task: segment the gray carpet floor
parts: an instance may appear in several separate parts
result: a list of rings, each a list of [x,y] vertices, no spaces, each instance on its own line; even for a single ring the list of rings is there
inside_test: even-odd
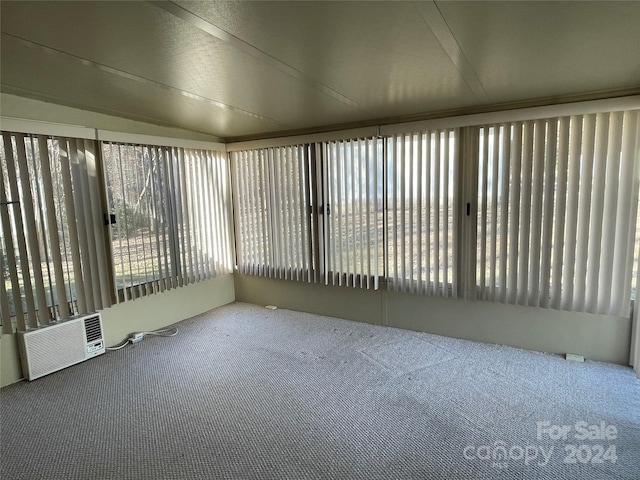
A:
[[[173,338],[147,337],[143,341],[29,383],[22,382],[0,390],[1,479],[252,479],[568,479],[640,479],[640,384],[630,368],[596,362],[572,363],[555,356],[283,310],[270,310],[237,302],[177,324],[181,332]],[[600,438],[582,440],[583,429]],[[552,437],[567,425],[567,438]]]

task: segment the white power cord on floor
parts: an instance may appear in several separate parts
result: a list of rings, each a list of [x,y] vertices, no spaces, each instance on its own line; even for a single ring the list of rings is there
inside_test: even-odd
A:
[[[106,350],[118,350],[123,348],[129,344],[134,344],[140,342],[146,335],[150,335],[166,337],[172,337],[178,334],[178,328],[174,327],[169,328],[164,328],[153,331],[149,331],[137,332],[131,334],[119,345],[112,347],[107,347]]]

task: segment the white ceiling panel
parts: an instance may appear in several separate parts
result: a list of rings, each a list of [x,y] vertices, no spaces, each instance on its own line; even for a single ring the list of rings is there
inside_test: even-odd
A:
[[[445,2],[436,2],[451,30],[486,90],[492,103],[631,87],[640,85],[640,2]]]
[[[10,37],[4,37],[0,46],[3,92],[36,98],[47,101],[167,126],[175,126],[203,133],[215,131],[243,131],[246,136],[258,130],[267,131],[286,127],[274,121],[252,116],[246,113],[219,107],[203,100],[190,98],[177,89],[169,89],[136,77],[130,77],[121,72],[113,72],[89,62],[80,62],[74,57],[41,47]]]
[[[228,138],[269,135],[278,132],[328,128],[336,125],[369,123],[393,117],[406,119],[448,110],[465,110],[512,102],[546,101],[595,92],[604,97],[640,89],[640,2],[192,2],[188,1],[166,2],[25,2],[1,1],[2,52],[0,78],[2,91]]]
[[[403,2],[319,2],[195,2],[181,1],[179,5],[251,45],[258,45],[262,51],[347,97],[378,117],[392,116],[464,106],[478,102],[422,17],[416,4]]]
[[[309,111],[315,112],[314,125],[328,123],[337,115],[344,116],[346,120],[355,120],[354,109],[261,62],[147,2],[116,4],[109,2],[34,3],[28,2],[8,14],[3,11],[3,32],[7,38],[13,36],[71,54],[80,61],[86,60],[198,96],[268,119],[290,119],[301,118]],[[312,125],[277,120],[283,128],[307,127]],[[221,132],[222,136],[232,132]]]

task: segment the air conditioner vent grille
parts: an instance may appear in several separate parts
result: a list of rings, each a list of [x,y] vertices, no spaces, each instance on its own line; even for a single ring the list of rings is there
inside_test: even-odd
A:
[[[98,316],[94,316],[85,319],[84,321],[87,343],[89,343],[102,338],[102,333],[100,319]]]

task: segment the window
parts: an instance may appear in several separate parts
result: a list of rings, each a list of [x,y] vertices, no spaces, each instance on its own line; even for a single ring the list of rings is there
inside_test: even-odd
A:
[[[232,270],[231,222],[229,180],[225,155],[215,152],[172,147],[163,147],[102,142],[102,152],[106,173],[108,207],[116,220],[111,229],[111,245],[113,257],[115,284],[120,300],[126,300],[206,279]]]
[[[638,177],[638,111],[631,111],[556,118],[481,127],[479,137],[477,267],[478,298],[518,304],[623,316],[629,313],[634,251],[637,247]]]
[[[105,254],[105,244],[101,234],[103,222],[99,195],[99,172],[95,154],[96,143],[90,140],[17,134],[4,132],[0,151],[2,170],[0,185],[0,209],[3,277],[0,296],[3,318],[15,318],[19,330],[46,324],[57,318],[65,319],[74,314],[85,313],[111,305],[111,296],[107,281],[109,272]],[[11,332],[13,327],[10,321],[2,325],[6,332]]]
[[[290,170],[301,161],[291,156],[295,149],[275,148],[234,153],[241,271],[274,277],[273,267],[280,278],[298,278],[286,272],[299,270],[297,252],[302,252],[303,265],[328,284],[378,288],[378,277],[386,278],[389,288],[401,292],[460,297],[565,310],[626,316],[636,288],[636,268],[640,245],[638,202],[640,179],[638,110],[524,120],[476,126],[406,132],[390,129],[387,137],[316,142],[304,150],[311,161],[299,170]],[[310,224],[299,239],[295,234],[307,220]]]
[[[390,287],[398,291],[449,296],[457,296],[457,263],[456,252],[457,234],[458,170],[457,135],[455,130],[436,130],[406,134],[397,134],[387,139],[387,212],[388,278]]]
[[[34,328],[56,320],[107,308],[116,300],[125,300],[194,282],[233,270],[232,216],[230,182],[226,155],[211,151],[180,148],[102,143],[102,150],[95,140],[2,132],[0,151],[0,270],[2,274],[0,301],[4,332]],[[114,214],[115,224],[108,227],[110,214]]]
[[[313,277],[313,245],[311,232],[310,153],[308,146],[293,146],[253,150],[231,153],[234,175],[234,185],[236,189],[235,206],[238,241],[238,265],[240,272],[277,278],[310,281]]]
[[[324,235],[324,260],[325,284],[357,286],[361,288],[378,288],[378,278],[384,273],[384,243],[383,239],[384,219],[384,209],[382,185],[383,179],[383,168],[382,141],[369,138],[349,141],[331,142],[324,144],[323,157],[322,194],[324,205],[320,210],[321,229]]]

